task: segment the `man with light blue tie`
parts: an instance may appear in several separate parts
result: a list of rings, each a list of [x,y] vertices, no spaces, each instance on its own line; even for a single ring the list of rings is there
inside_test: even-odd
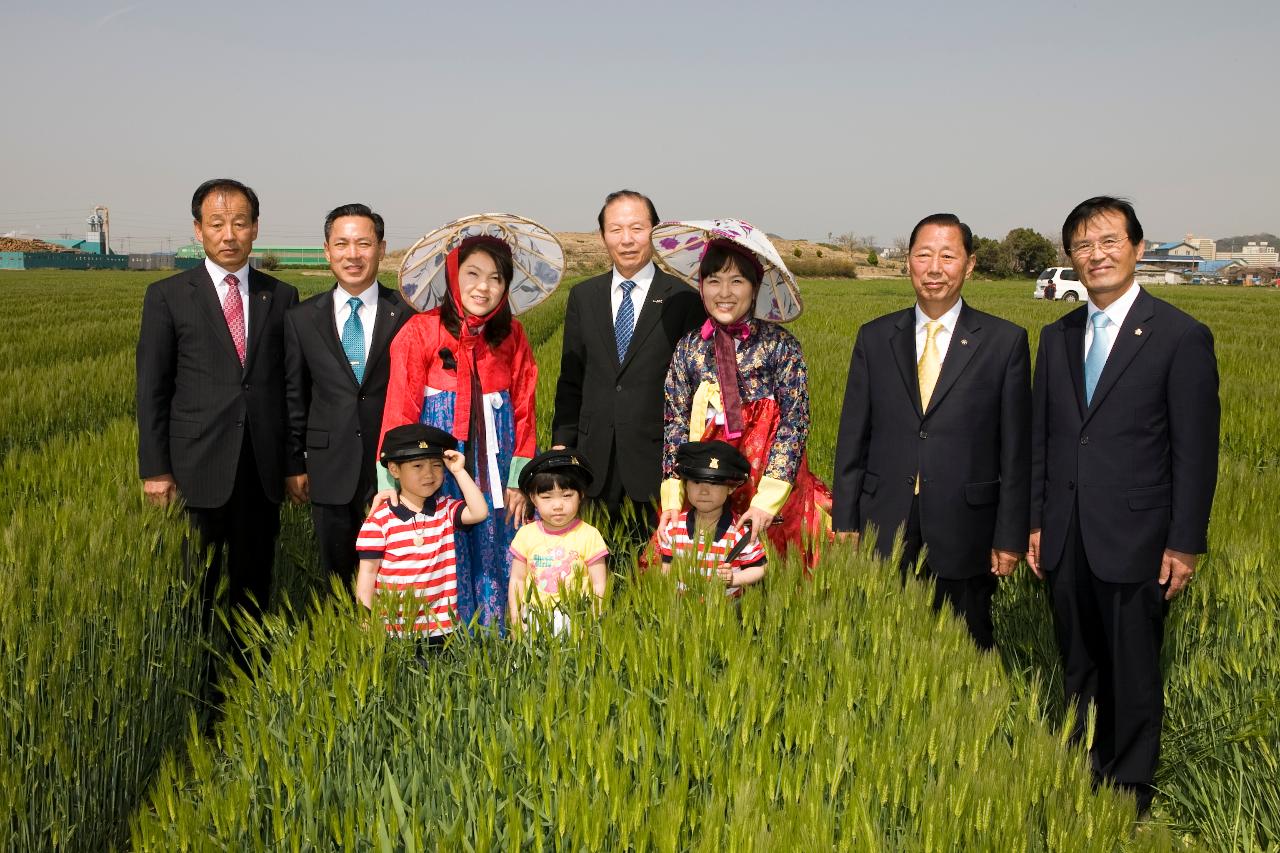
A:
[[[396,291],[379,285],[376,278],[385,249],[383,218],[364,204],[349,204],[333,209],[324,220],[325,255],[337,280],[336,286],[297,305],[285,317],[286,400],[289,422],[287,449],[293,464],[305,466],[305,472],[285,481],[291,498],[298,503],[310,500],[322,567],[351,586],[356,566],[355,541],[376,484],[376,454],[389,374],[389,348],[393,337],[414,312]]]
[[[1062,240],[1089,295],[1088,302],[1042,330],[1033,383],[1031,534],[1026,562],[1049,586],[1067,699],[1077,708],[1077,738],[1082,736],[1090,704],[1097,712],[1090,753],[1095,776],[1134,793],[1140,815],[1150,810],[1164,705],[1159,655],[1169,603],[1194,575],[1199,555],[1207,550],[1207,530],[1216,482],[1220,411],[1213,338],[1207,326],[1136,285],[1134,273],[1145,246],[1141,224],[1128,201],[1099,195],[1079,204],[1065,220]]]

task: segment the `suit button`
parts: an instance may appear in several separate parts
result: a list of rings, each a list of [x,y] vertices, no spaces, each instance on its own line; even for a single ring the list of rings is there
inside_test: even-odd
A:
[[[367,399],[367,395],[362,394],[358,397],[361,401],[365,401]]]
[[[1073,490],[1075,489],[1075,485],[1074,481],[1068,481],[1067,486],[1068,490]]]
[[[1082,436],[1080,440],[1080,445],[1083,446],[1087,445],[1089,442],[1088,436]]]
[[[236,421],[235,423],[235,427],[238,428],[242,428],[243,426],[243,422],[241,421]]]
[[[919,433],[919,438],[923,440],[923,439],[927,439],[928,435],[927,431],[923,430],[922,429]]]
[[[247,391],[248,390],[249,390],[251,386],[248,382],[243,385],[243,390]]]
[[[362,433],[361,430],[357,430],[357,434],[356,432],[357,437],[362,437]]]
[[[917,478],[913,475],[906,476],[905,481],[908,485],[914,485]]]
[[[620,392],[624,389],[623,388],[621,384],[617,385],[616,384],[615,390],[616,392]]]

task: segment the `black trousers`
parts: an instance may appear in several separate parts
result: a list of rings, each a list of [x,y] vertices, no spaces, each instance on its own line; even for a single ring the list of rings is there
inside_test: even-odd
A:
[[[626,495],[620,472],[617,446],[615,441],[606,472],[596,472],[597,476],[604,476],[603,486],[597,500],[604,519],[597,516],[597,524],[610,547],[610,563],[612,567],[618,559],[638,552],[646,546],[657,526],[657,509],[649,503],[636,503]]]
[[[199,543],[198,558],[210,560],[204,583],[205,602],[211,607],[221,577],[225,574],[228,580],[229,604],[232,608],[239,606],[255,616],[269,604],[276,539],[280,528],[279,505],[269,499],[263,491],[250,437],[246,429],[231,495],[226,504],[215,508],[187,507],[187,513],[198,535]]]
[[[934,580],[933,610],[939,611],[945,603],[964,620],[975,643],[984,650],[994,649],[994,629],[991,611],[992,600],[999,580],[988,571],[971,577],[955,579],[938,577],[930,568],[927,561],[919,569],[918,577]],[[904,549],[899,568],[905,582],[907,575],[915,572],[915,565],[923,547],[919,511],[919,500],[917,495],[912,502],[904,533]]]
[[[345,587],[352,589],[357,566],[356,543],[359,531],[367,515],[368,501],[362,498],[347,504],[328,504],[312,503],[312,516],[321,565],[325,571],[339,578]]]
[[[1083,736],[1089,704],[1096,706],[1096,724],[1091,756],[1095,777],[1106,778],[1135,792],[1140,812],[1151,804],[1152,782],[1159,755],[1163,705],[1163,689],[1160,660],[1164,621],[1169,606],[1157,577],[1138,583],[1111,583],[1097,578],[1090,568],[1077,518],[1073,511],[1062,561],[1047,574],[1057,640],[1064,664],[1064,685],[1067,701],[1074,704],[1078,718],[1074,738]]]

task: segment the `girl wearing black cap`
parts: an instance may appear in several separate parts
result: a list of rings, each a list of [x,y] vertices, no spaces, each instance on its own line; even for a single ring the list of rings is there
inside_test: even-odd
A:
[[[597,601],[602,600],[606,590],[608,549],[599,531],[582,520],[579,514],[593,477],[590,466],[572,448],[546,451],[532,460],[521,473],[519,483],[537,511],[539,519],[523,526],[512,541],[509,597],[510,619],[513,624],[529,624],[531,617],[549,619],[554,632],[558,633],[569,624],[559,601],[566,592],[594,595]]]

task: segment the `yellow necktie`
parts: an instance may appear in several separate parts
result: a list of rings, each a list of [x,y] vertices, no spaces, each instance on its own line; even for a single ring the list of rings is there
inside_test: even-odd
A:
[[[918,380],[920,392],[922,411],[927,409],[933,392],[940,374],[942,362],[937,345],[936,337],[944,326],[939,320],[926,323],[927,337],[918,364]]]
[[[927,337],[917,367],[922,412],[927,409],[941,370],[941,359],[935,338],[944,325],[939,321],[931,321],[926,323]],[[920,493],[920,477],[918,473],[914,489],[915,495]]]

